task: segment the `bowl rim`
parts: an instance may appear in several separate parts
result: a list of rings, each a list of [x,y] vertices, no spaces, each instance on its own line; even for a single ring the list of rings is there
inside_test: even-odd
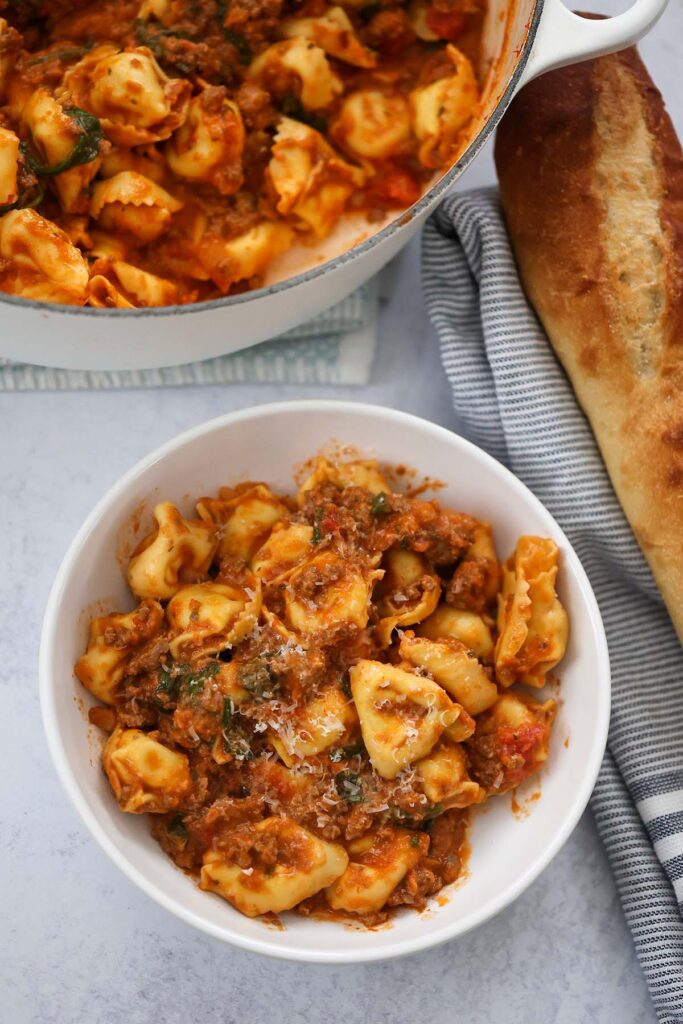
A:
[[[157,307],[140,307],[133,309],[100,308],[84,306],[75,306],[0,293],[0,302],[26,309],[68,317],[99,318],[107,317],[116,320],[157,318],[205,312],[232,307],[282,293],[320,278],[368,253],[416,218],[420,217],[444,196],[489,140],[516,92],[529,60],[537,35],[545,0],[529,0],[525,38],[512,71],[486,120],[456,161],[409,207],[397,211],[387,224],[375,233],[346,249],[337,256],[271,284],[243,292],[187,304],[173,304]]]
[[[185,430],[143,457],[107,489],[85,520],[66,551],[52,585],[44,613],[39,652],[39,693],[43,726],[52,760],[65,792],[94,839],[124,875],[152,899],[185,922],[218,939],[248,951],[290,961],[335,964],[373,962],[397,958],[431,948],[466,933],[494,917],[521,895],[551,862],[572,833],[586,807],[596,781],[606,745],[610,715],[611,677],[607,640],[598,604],[583,566],[567,536],[543,503],[506,467],[481,448],[455,432],[413,414],[378,405],[346,400],[306,399],[258,405],[220,415]],[[56,718],[59,681],[54,677],[52,652],[57,642],[61,604],[84,542],[93,534],[103,513],[152,467],[196,439],[247,420],[266,418],[275,413],[300,413],[304,409],[327,413],[344,412],[409,425],[459,447],[502,476],[513,492],[531,498],[554,525],[554,537],[573,563],[572,572],[588,611],[598,657],[595,670],[598,705],[590,754],[567,813],[550,842],[532,859],[514,883],[460,921],[416,931],[414,936],[397,941],[395,945],[367,951],[299,949],[280,946],[266,934],[257,940],[240,934],[229,924],[216,926],[171,897],[124,856],[110,840],[80,788],[77,777],[70,768]]]

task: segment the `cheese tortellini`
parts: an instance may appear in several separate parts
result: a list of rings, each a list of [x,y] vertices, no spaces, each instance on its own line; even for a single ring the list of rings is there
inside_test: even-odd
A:
[[[504,565],[502,590],[499,598],[498,637],[495,656],[497,681],[506,687],[516,681],[537,687],[543,687],[547,675],[564,656],[568,635],[568,617],[555,592],[555,583],[558,571],[559,550],[551,540],[529,536],[520,538],[515,552]]]
[[[177,78],[170,78],[164,73],[151,51],[145,47],[122,51],[109,43],[93,49],[65,74],[60,96],[97,115],[110,140],[125,146],[136,146],[167,139],[185,120],[192,89],[189,81]]]
[[[130,235],[143,245],[155,240],[170,224],[172,214],[181,209],[183,204],[172,196],[158,184],[133,171],[123,171],[98,183],[93,190],[90,206],[90,214],[104,229]]]
[[[239,107],[229,99],[225,88],[207,88],[191,100],[186,119],[173,135],[166,149],[166,157],[170,169],[180,178],[211,183],[222,195],[231,195],[238,191],[243,181],[242,158],[245,142],[245,128]]]
[[[354,31],[353,26],[347,14],[342,7],[336,6],[328,9],[322,14],[316,17],[291,18],[282,24],[281,33],[286,38],[310,40],[329,55],[343,62],[362,68],[375,68],[378,59],[369,49],[362,44]]]
[[[88,266],[79,249],[74,246],[66,233],[32,209],[10,211],[0,218],[0,259],[7,261],[7,269],[2,273],[3,291],[25,298],[45,301],[54,301],[70,305],[81,305],[86,301],[89,277]]]
[[[219,546],[219,536],[215,527],[201,519],[185,520],[175,505],[169,502],[162,502],[155,507],[153,515],[156,525],[152,534],[143,540],[129,567],[128,578],[131,589],[136,596],[161,599],[173,597],[182,585],[179,576],[183,567],[198,573],[206,573]]]
[[[358,0],[302,5],[294,0],[265,4],[197,3],[193,0],[79,1],[71,11],[58,6],[45,18],[38,2],[11,0],[0,22],[0,216],[35,211],[53,233],[64,232],[74,249],[58,272],[42,265],[27,275],[19,246],[0,260],[0,292],[48,303],[83,305],[113,311],[208,302],[284,279],[311,249],[332,235],[334,249],[361,241],[374,228],[409,209],[467,145],[479,106],[478,51],[484,11],[477,2],[449,12],[430,2],[399,0],[387,7]],[[463,50],[453,44],[463,35]]]
[[[253,832],[253,845],[248,847],[249,867],[232,862],[230,855],[212,851],[205,855],[201,876],[200,887],[220,895],[247,916],[252,917],[267,913],[278,913],[289,909],[333,883],[344,871],[348,863],[348,855],[342,846],[322,840],[287,818],[272,817],[245,828],[249,840]],[[259,862],[259,840],[268,840],[274,862],[268,861],[263,867]]]
[[[539,683],[560,649],[551,642],[566,619],[554,591],[559,553],[552,540],[523,536],[500,572],[490,525],[396,486],[407,472],[349,456],[322,454],[299,467],[297,492],[286,494],[266,482],[247,480],[206,493],[182,511],[168,500],[153,508],[155,528],[136,548],[126,569],[130,589],[140,602],[133,610],[94,617],[85,651],[74,667],[77,678],[99,704],[89,706],[89,721],[107,733],[101,760],[116,803],[125,813],[150,813],[152,833],[167,854],[204,889],[250,917],[294,910],[309,916],[343,916],[371,926],[384,922],[395,907],[425,908],[433,896],[458,879],[465,854],[469,818],[485,800],[516,788],[542,769],[550,757],[555,701],[530,699],[515,683]],[[93,240],[105,262],[107,238]]]
[[[187,756],[171,749],[141,730],[117,728],[106,743],[102,754],[103,766],[122,811],[130,813],[163,813],[178,806],[184,797],[189,794],[192,785]]]
[[[426,166],[439,167],[453,151],[460,133],[474,115],[479,95],[479,88],[473,67],[467,57],[454,46],[448,45],[447,52],[453,65],[453,73],[430,84],[413,90],[409,96],[412,113],[413,131],[420,141],[419,158]]]
[[[293,91],[299,96],[301,103],[306,110],[315,111],[328,108],[343,91],[343,82],[331,67],[324,50],[303,38],[296,37],[275,44],[260,54],[250,67],[250,76],[267,85],[271,83],[275,91]]]
[[[349,164],[336,154],[320,133],[310,127],[290,118],[282,118],[275,138],[268,170],[269,178],[277,198],[276,209],[296,226],[312,231],[319,239],[325,237],[337,222],[348,200],[355,190],[363,184],[364,175],[362,170]]]

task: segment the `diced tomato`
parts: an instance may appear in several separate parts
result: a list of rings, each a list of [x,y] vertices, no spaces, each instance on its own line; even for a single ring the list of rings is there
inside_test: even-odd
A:
[[[369,191],[372,197],[385,204],[406,207],[411,205],[419,199],[422,191],[420,184],[405,170],[395,167],[391,167],[384,170],[370,186]]]
[[[466,16],[461,12],[441,12],[429,6],[426,13],[426,24],[438,37],[452,42],[457,40],[463,34],[466,24]]]

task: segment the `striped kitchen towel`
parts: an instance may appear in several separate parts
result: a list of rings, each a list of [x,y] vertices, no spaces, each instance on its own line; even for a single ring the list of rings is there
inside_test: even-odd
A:
[[[121,389],[231,383],[268,384],[362,385],[368,383],[376,346],[380,283],[375,279],[314,318],[273,339],[229,355],[183,365],[141,370],[101,371],[69,370],[31,365],[0,358],[0,391]]]
[[[611,863],[625,912],[660,1021],[664,1024],[683,1023],[683,653],[648,567],[614,493],[588,423],[578,407],[571,388],[521,288],[495,190],[486,190],[450,197],[430,220],[423,237],[423,278],[428,310],[439,335],[443,364],[451,386],[455,408],[466,423],[468,436],[505,464],[543,501],[565,530],[589,575],[604,619],[612,664],[613,708],[607,752],[592,799],[592,810]]]

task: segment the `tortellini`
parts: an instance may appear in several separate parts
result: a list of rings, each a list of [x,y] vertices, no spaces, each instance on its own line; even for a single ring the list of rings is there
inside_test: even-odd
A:
[[[286,38],[303,39],[310,40],[331,56],[346,63],[363,68],[374,68],[378,62],[376,56],[361,43],[354,31],[352,23],[342,7],[336,6],[327,9],[324,13],[316,17],[292,18],[284,21],[281,27],[281,34]]]
[[[352,487],[359,487],[375,495],[382,493],[390,493],[389,485],[379,469],[376,460],[357,460],[346,462],[333,463],[323,456],[318,456],[314,461],[313,468],[299,488],[297,500],[299,507],[303,506],[307,492],[316,488],[327,482],[334,484],[337,488]]]
[[[413,130],[420,142],[419,159],[425,166],[437,168],[447,159],[454,149],[461,131],[473,117],[479,100],[479,86],[470,61],[455,46],[447,45],[447,52],[453,64],[453,74],[412,90],[409,98],[412,115]]]
[[[122,308],[133,307],[151,307],[169,305],[178,300],[178,289],[174,283],[142,269],[123,260],[115,259],[110,261],[105,259],[96,261],[92,268],[93,275],[88,287],[88,294],[91,302],[95,294],[105,300],[99,304]],[[108,288],[104,283],[103,279],[108,282]]]
[[[66,233],[32,209],[12,210],[0,218],[0,258],[7,262],[6,269],[0,269],[0,284],[3,291],[25,298],[81,306],[86,300],[89,275],[87,263]]]
[[[477,721],[477,733],[466,743],[471,775],[490,793],[503,793],[518,786],[529,776],[537,771],[548,758],[550,732],[556,709],[555,701],[548,700],[542,704],[524,696],[507,693],[498,698],[492,708],[482,714]]]
[[[429,840],[427,835],[396,828],[386,827],[354,840],[348,844],[350,861],[342,876],[327,889],[326,898],[332,908],[358,914],[370,914],[381,909],[402,880],[428,850]]]
[[[267,584],[286,579],[296,567],[313,552],[313,528],[308,523],[276,523],[267,541],[254,555],[251,564],[253,571]]]
[[[404,151],[411,137],[410,109],[406,100],[400,93],[386,93],[377,89],[365,89],[350,94],[344,100],[331,130],[333,138],[352,154],[361,159],[382,160]]]
[[[224,557],[237,557],[248,563],[267,538],[275,524],[287,514],[287,509],[272,493],[265,484],[251,483],[233,489],[223,488],[218,499],[204,498],[197,503],[197,510],[200,517],[220,528],[219,556]]]
[[[239,643],[256,625],[261,605],[261,585],[254,579],[253,589],[226,585],[211,581],[181,587],[170,600],[166,610],[168,621],[175,630],[181,631],[170,643],[171,654],[177,660],[181,661],[197,652],[204,654],[217,653]]]
[[[218,532],[213,525],[202,520],[185,520],[175,505],[169,502],[161,502],[155,508],[153,514],[156,526],[152,534],[145,538],[129,564],[128,579],[132,591],[137,597],[166,599],[172,597],[181,588],[180,572],[184,569],[201,574],[207,571],[213,559],[219,544]]]
[[[169,138],[185,119],[192,90],[191,84],[187,79],[170,78],[163,72],[150,50],[145,47],[122,51],[109,43],[94,48],[75,65],[67,70],[58,99],[66,99],[98,116],[109,139],[124,146],[136,146]]]
[[[290,576],[285,595],[286,620],[293,629],[305,634],[327,629],[343,624],[352,625],[362,630],[368,624],[371,586],[378,573],[356,567],[340,558],[332,552],[323,552],[304,564]]]
[[[228,96],[224,87],[208,87],[191,100],[185,121],[174,133],[166,148],[166,157],[170,170],[179,177],[192,181],[202,181],[210,183],[223,195],[233,195],[243,184],[242,158],[245,142],[245,128],[239,108]]]
[[[433,679],[446,689],[471,715],[477,715],[491,706],[498,697],[497,687],[484,668],[460,641],[447,639],[434,641],[415,636],[410,631],[401,638],[399,648],[400,655],[414,667],[427,671]]]
[[[95,618],[90,623],[87,652],[76,662],[75,673],[82,684],[98,699],[107,705],[113,703],[116,688],[124,677],[128,661],[136,648],[159,632],[163,623],[164,611],[156,601],[144,600],[135,611],[123,614],[112,614]]]
[[[118,231],[131,236],[143,245],[155,240],[169,226],[173,214],[182,208],[182,203],[153,181],[133,171],[124,171],[95,184],[89,206],[91,215],[106,230]]]
[[[215,241],[202,239],[198,248],[199,261],[220,289],[226,292],[237,282],[254,280],[260,277],[273,260],[290,248],[296,235],[290,226],[280,221],[264,221],[228,241],[220,240]]]
[[[350,671],[351,689],[359,718],[364,742],[376,771],[385,779],[394,779],[406,766],[428,755],[446,728],[456,723],[462,710],[451,701],[442,688],[429,679],[416,675],[394,666],[362,659]]]
[[[281,118],[268,167],[268,175],[277,199],[277,210],[297,225],[311,231],[319,238],[325,237],[337,222],[350,196],[364,182],[364,174],[362,170],[347,163],[336,153],[319,132],[304,124],[289,118]]]
[[[459,641],[479,659],[492,660],[494,649],[494,645],[490,627],[481,615],[475,613],[454,608],[445,604],[440,604],[430,616],[420,623],[416,631],[418,635],[431,640],[453,639]]]
[[[294,38],[279,42],[267,48],[252,63],[249,70],[249,76],[261,81],[276,92],[297,93],[305,110],[315,111],[328,108],[344,89],[342,81],[330,66],[324,50],[303,38]]]
[[[67,160],[72,153],[81,133],[74,121],[58,102],[44,89],[37,89],[23,106],[22,119],[29,133],[33,144],[48,166],[56,166]],[[54,180],[61,207],[66,213],[85,212],[88,208],[88,187],[100,167],[101,159],[99,155],[92,160],[73,167],[55,176]]]
[[[519,540],[515,552],[504,564],[502,593],[499,598],[498,633],[495,656],[496,677],[501,686],[510,686],[514,681],[537,687],[545,685],[547,675],[564,656],[568,637],[568,617],[555,592],[555,583],[558,571],[559,549],[551,540],[526,535]]]
[[[292,767],[299,761],[342,743],[348,736],[358,720],[353,704],[346,698],[342,691],[334,687],[329,687],[312,700],[288,716],[278,728],[269,732],[269,741],[287,767]]]
[[[421,556],[411,551],[399,549],[390,550],[385,557],[385,573],[375,595],[380,620],[376,629],[378,641],[382,646],[387,646],[396,627],[416,624],[430,616],[437,607],[441,593],[440,581],[436,575],[428,573],[425,561]]]
[[[485,790],[469,777],[466,754],[462,746],[447,739],[442,739],[427,757],[417,762],[416,767],[425,794],[430,801],[446,809],[456,807],[466,807],[482,801],[485,797]]]
[[[348,863],[348,855],[342,846],[322,840],[287,818],[271,817],[243,829],[244,838],[253,840],[252,853],[247,849],[248,866],[235,863],[227,852],[207,851],[201,873],[200,888],[219,894],[248,917],[253,917],[270,912],[278,913],[291,908],[325,888],[342,875]],[[265,836],[274,846],[276,861],[273,866],[259,864],[259,843]]]
[[[0,206],[11,205],[16,202],[18,195],[18,177],[19,139],[13,131],[0,127]]]
[[[163,813],[178,807],[184,797],[189,794],[192,784],[187,756],[171,749],[141,730],[116,728],[105,745],[102,756],[103,766],[121,810],[128,813]]]

